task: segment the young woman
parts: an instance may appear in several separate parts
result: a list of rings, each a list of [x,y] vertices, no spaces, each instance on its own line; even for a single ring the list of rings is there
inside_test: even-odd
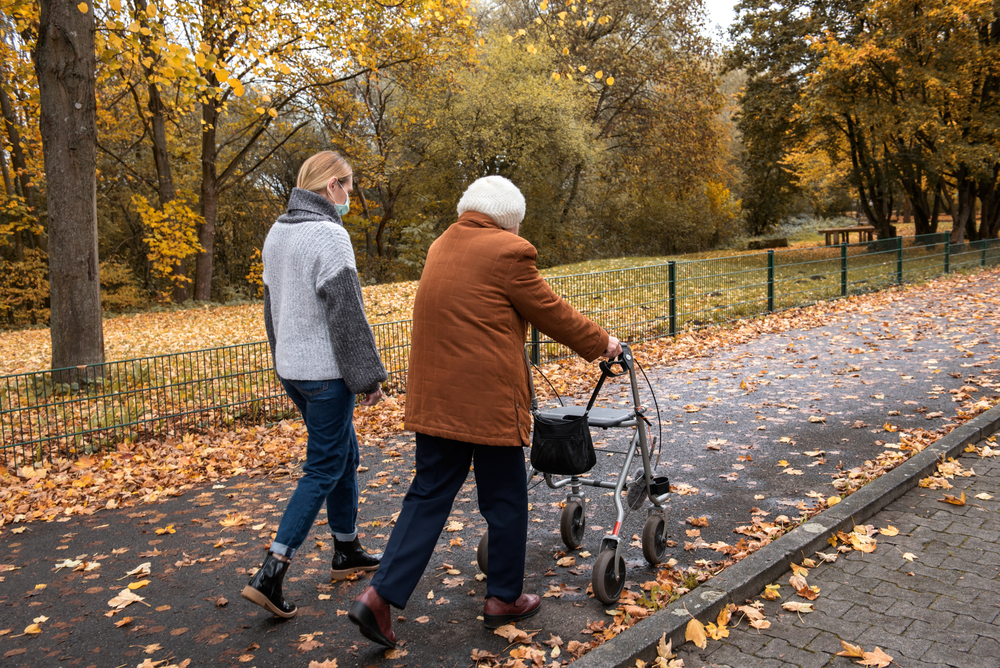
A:
[[[382,399],[381,383],[388,378],[365,314],[353,249],[341,219],[349,209],[353,170],[339,154],[328,151],[310,157],[301,167],[286,210],[269,231],[263,247],[264,320],[276,371],[284,389],[301,412],[308,434],[306,465],[264,562],[242,593],[243,597],[282,618],[294,617],[298,608],[282,599],[282,583],[292,557],[306,538],[322,505],[326,503],[329,527],[335,540],[331,577],[336,581],[358,571],[375,571],[380,560],[362,549],[356,533],[358,445],[352,421],[356,395],[363,395],[360,404],[370,406]]]

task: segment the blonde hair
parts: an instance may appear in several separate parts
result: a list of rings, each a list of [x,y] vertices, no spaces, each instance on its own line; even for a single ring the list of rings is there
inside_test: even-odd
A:
[[[332,151],[324,151],[314,155],[306,160],[301,167],[298,174],[297,183],[298,188],[311,191],[320,194],[325,194],[330,180],[335,178],[339,180],[352,174],[352,169],[345,159],[337,153]]]

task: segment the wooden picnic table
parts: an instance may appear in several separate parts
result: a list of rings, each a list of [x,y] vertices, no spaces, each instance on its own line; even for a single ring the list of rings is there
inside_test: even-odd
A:
[[[856,226],[822,229],[817,230],[817,232],[825,234],[825,245],[840,245],[840,235],[843,234],[845,243],[850,243],[850,235],[853,231],[858,233],[858,243],[865,241],[874,241],[875,226],[863,225]]]

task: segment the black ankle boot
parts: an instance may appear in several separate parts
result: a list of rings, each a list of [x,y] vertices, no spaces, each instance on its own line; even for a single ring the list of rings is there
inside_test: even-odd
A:
[[[335,553],[331,565],[331,579],[335,581],[342,580],[352,573],[376,571],[379,567],[381,555],[370,555],[362,548],[359,540],[356,536],[352,542],[342,542],[334,538]]]
[[[244,588],[241,595],[246,599],[266,609],[275,615],[284,618],[292,618],[297,612],[296,606],[289,604],[283,599],[282,590],[282,582],[290,562],[278,559],[273,553],[269,552],[261,567]]]

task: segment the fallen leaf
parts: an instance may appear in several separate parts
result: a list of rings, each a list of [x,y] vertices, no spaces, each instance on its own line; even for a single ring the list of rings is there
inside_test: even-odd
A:
[[[128,589],[132,590],[136,590],[140,588],[144,587],[150,584],[150,580],[142,580],[134,582],[128,584]]]
[[[898,535],[899,531],[898,529],[890,525],[886,527],[879,529],[879,533],[886,536],[894,536]]]
[[[789,601],[782,604],[783,609],[800,613],[809,613],[813,611],[813,604],[795,601]]]
[[[404,649],[396,647],[398,648],[386,650],[384,654],[385,658],[392,660],[395,660],[403,657],[407,655],[408,651]]]
[[[424,615],[426,616],[421,616],[413,620],[417,623],[422,624],[428,623],[430,620],[429,616]]]
[[[707,645],[707,634],[705,626],[701,622],[693,617],[687,624],[685,632],[685,640],[692,642],[701,649],[705,649]]]
[[[130,571],[126,571],[126,576],[140,576],[149,575],[151,571],[151,562],[145,562]]]
[[[964,490],[960,493],[960,497],[956,497],[950,494],[945,494],[945,497],[942,499],[938,499],[938,501],[960,506],[964,506],[966,503],[966,499],[965,495]]]
[[[687,523],[694,526],[703,527],[709,527],[709,522],[706,516],[699,517],[689,516],[686,520]]]
[[[873,652],[864,652],[863,659],[855,662],[860,665],[878,668],[885,668],[891,664],[894,659],[879,648],[877,646]]]
[[[40,627],[37,623],[33,623],[24,629],[23,633],[29,635],[33,635],[42,633],[42,629]]]
[[[766,600],[773,601],[781,597],[779,591],[781,586],[777,584],[772,584],[766,586],[764,591],[761,593],[761,597]]]
[[[135,602],[139,602],[144,601],[144,598],[137,595],[127,588],[122,590],[119,594],[108,601],[108,605],[118,610],[120,610]]]
[[[836,653],[836,655],[852,658],[863,658],[864,652],[860,646],[854,645],[842,640],[840,642],[844,649]]]
[[[308,668],[338,668],[338,664],[337,659],[329,659],[321,662],[315,661],[310,661]]]
[[[530,634],[522,630],[518,629],[512,624],[506,624],[494,630],[494,634],[504,638],[510,643],[522,643],[526,644],[531,643],[534,633]]]
[[[176,533],[176,530],[174,529],[174,525],[169,525],[165,527],[155,529],[155,532],[157,535],[172,534]]]

